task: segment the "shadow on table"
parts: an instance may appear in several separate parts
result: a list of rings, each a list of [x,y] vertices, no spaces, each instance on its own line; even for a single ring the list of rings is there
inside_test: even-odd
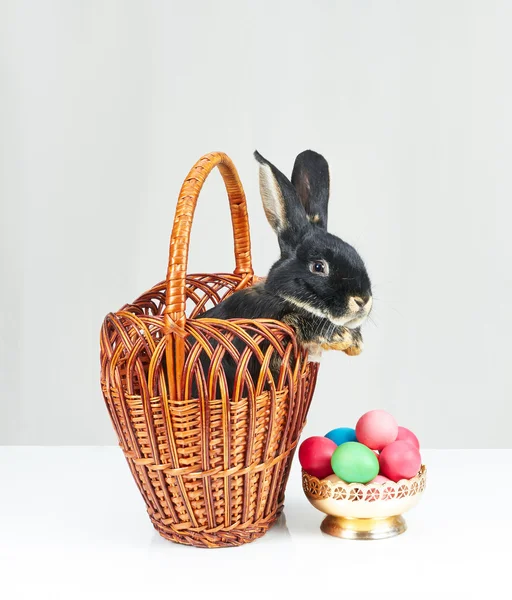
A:
[[[270,542],[274,545],[281,543],[292,543],[291,535],[286,522],[286,516],[283,512],[272,527],[260,538],[250,543],[237,547],[248,549],[257,545],[261,544],[262,541],[266,542]],[[193,551],[203,550],[193,547],[171,542],[161,536],[155,530],[150,545],[150,550],[158,552],[165,551],[172,552]],[[224,551],[232,551],[234,548],[225,548]]]

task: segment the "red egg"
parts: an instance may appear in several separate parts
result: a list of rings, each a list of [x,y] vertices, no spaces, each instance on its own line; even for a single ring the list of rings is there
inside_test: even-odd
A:
[[[364,414],[357,423],[356,428],[356,436],[358,441],[363,444],[374,450],[381,450],[396,440],[398,433],[398,425],[394,417],[385,411],[381,410],[373,410]]]
[[[398,433],[397,440],[405,441],[408,442],[414,446],[419,450],[420,448],[419,440],[414,433],[405,427],[399,426],[398,429]]]
[[[330,439],[322,436],[313,436],[303,441],[299,449],[299,461],[304,471],[320,479],[324,478],[333,473],[331,465],[331,458],[337,447],[336,443]]]
[[[421,466],[421,457],[418,449],[406,441],[398,440],[385,447],[380,454],[380,474],[396,482],[402,479],[409,479],[416,476]]]

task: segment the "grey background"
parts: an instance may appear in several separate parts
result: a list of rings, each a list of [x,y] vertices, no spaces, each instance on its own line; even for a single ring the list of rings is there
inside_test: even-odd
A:
[[[309,146],[323,153],[330,162],[332,185],[330,229],[359,248],[374,281],[374,321],[363,328],[367,347],[359,358],[332,353],[324,357],[306,434],[322,434],[336,425],[351,425],[362,412],[379,406],[393,412],[401,423],[414,429],[425,447],[511,447],[510,311],[512,247],[510,236],[512,180],[512,69],[512,3],[485,1],[374,2],[362,1],[155,2],[75,1],[14,1],[0,2],[0,167],[1,321],[0,444],[110,444],[116,442],[99,389],[99,330],[103,317],[165,277],[169,237],[178,190],[191,165],[204,153],[218,149],[230,154],[239,171],[249,200],[255,270],[263,275],[277,256],[277,244],[262,213],[253,151],[255,147],[289,175],[296,154]],[[218,173],[205,184],[194,227],[189,271],[221,271],[233,268],[227,203]]]

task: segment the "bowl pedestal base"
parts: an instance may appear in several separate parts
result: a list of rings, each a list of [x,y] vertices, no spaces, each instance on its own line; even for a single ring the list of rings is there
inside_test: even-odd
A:
[[[328,515],[323,521],[320,528],[326,534],[340,538],[356,540],[371,540],[384,539],[396,536],[404,532],[407,528],[405,520],[401,515],[379,518],[351,518]]]

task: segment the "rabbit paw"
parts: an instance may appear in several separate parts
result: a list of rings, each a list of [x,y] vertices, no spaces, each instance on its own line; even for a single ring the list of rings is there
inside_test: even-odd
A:
[[[359,328],[355,329],[349,329],[344,327],[340,327],[331,338],[329,342],[326,342],[321,345],[324,350],[333,350],[342,351],[349,355],[354,356],[360,354],[363,348],[363,342],[360,330]]]

